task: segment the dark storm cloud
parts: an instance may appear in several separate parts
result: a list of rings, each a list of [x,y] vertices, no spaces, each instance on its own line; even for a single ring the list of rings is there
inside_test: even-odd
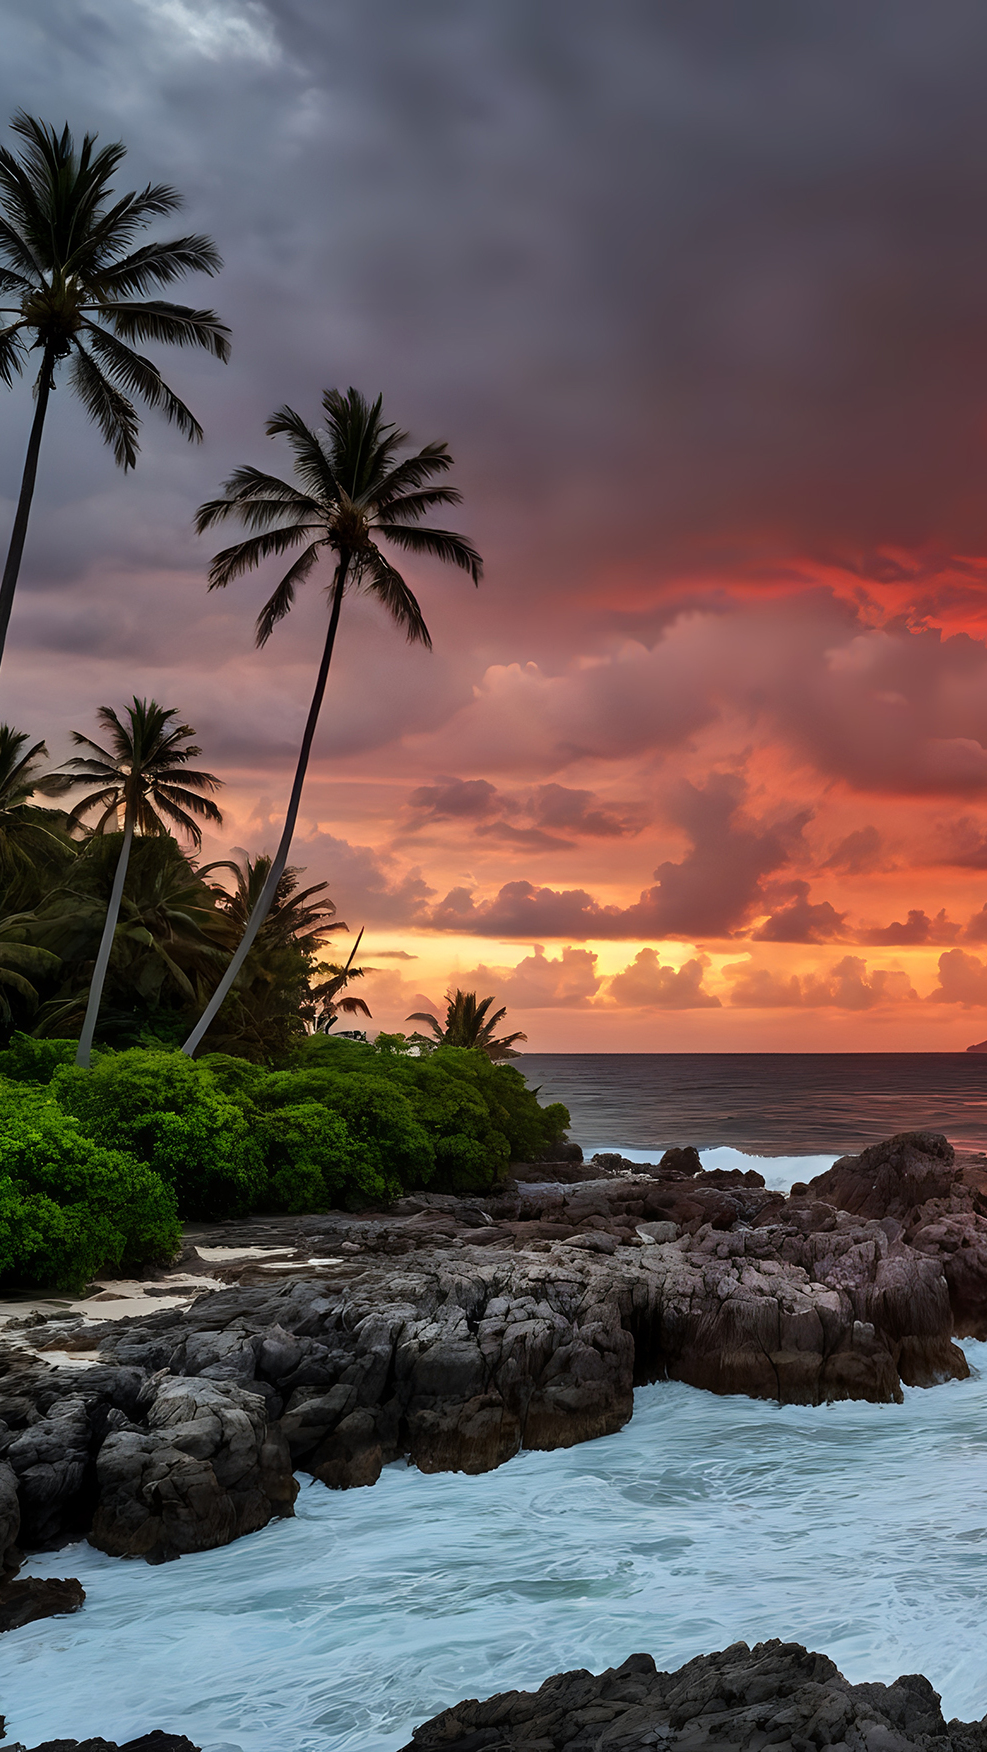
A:
[[[235,327],[234,364],[178,360],[171,373],[204,414],[210,443],[197,457],[149,420],[142,469],[165,472],[176,500],[171,564],[195,565],[186,512],[244,452],[269,462],[261,419],[286,396],[313,417],[323,381],[379,385],[416,434],[449,433],[463,465],[472,533],[504,563],[499,591],[571,584],[604,557],[643,556],[659,565],[699,542],[732,550],[755,529],[853,554],[867,576],[871,544],[974,540],[984,535],[982,408],[987,390],[987,229],[987,109],[981,101],[987,14],[971,0],[932,10],[924,0],[810,0],[796,8],[777,0],[620,1],[604,9],[585,0],[375,1],[359,7],[314,0],[37,0],[31,11],[7,0],[0,114],[20,105],[128,140],[131,177],[170,176],[188,195],[190,221],[214,232],[229,265],[209,294]],[[38,580],[134,542],[142,499],[114,473],[65,393],[44,459],[42,495],[47,508],[109,492],[113,517],[52,540],[33,530],[28,573]],[[10,491],[28,412],[25,394],[10,398],[2,454]]]

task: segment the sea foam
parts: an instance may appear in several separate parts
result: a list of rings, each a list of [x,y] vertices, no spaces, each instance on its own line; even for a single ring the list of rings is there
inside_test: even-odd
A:
[[[827,1652],[853,1682],[924,1671],[943,1695],[945,1714],[977,1719],[987,1708],[987,1677],[982,1658],[987,1542],[987,1379],[906,1391],[904,1406],[780,1407],[739,1397],[719,1398],[670,1382],[639,1389],[633,1421],[620,1433],[564,1452],[525,1454],[484,1477],[425,1476],[400,1463],[387,1468],[376,1487],[337,1494],[303,1479],[296,1516],[226,1548],[155,1568],[107,1558],[82,1544],[32,1560],[29,1573],[80,1576],[89,1594],[82,1613],[8,1633],[0,1649],[8,1735],[29,1744],[60,1736],[126,1739],[157,1726],[185,1734],[209,1752],[391,1752],[409,1739],[413,1725],[461,1697],[536,1685],[553,1672],[583,1666],[597,1670],[645,1649],[666,1669],[735,1641],[781,1637]],[[987,1375],[987,1345],[968,1344],[967,1355]]]

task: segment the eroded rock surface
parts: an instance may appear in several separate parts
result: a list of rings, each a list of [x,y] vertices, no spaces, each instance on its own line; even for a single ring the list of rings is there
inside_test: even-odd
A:
[[[615,1156],[596,1163],[597,1179],[517,1179],[490,1199],[407,1198],[387,1213],[265,1220],[244,1226],[254,1252],[228,1269],[239,1281],[191,1303],[101,1325],[42,1322],[28,1331],[55,1351],[99,1351],[96,1367],[51,1367],[12,1348],[0,1362],[0,1550],[16,1570],[19,1546],[36,1549],[83,1532],[107,1552],[159,1559],[224,1543],[291,1509],[293,1465],[337,1489],[371,1485],[386,1462],[404,1454],[423,1470],[488,1471],[523,1448],[554,1449],[616,1431],[631,1416],[634,1385],[666,1377],[710,1390],[805,1404],[845,1398],[900,1401],[903,1385],[927,1386],[968,1373],[952,1333],[987,1332],[987,1196],[936,1134],[906,1134],[842,1162],[788,1198],[766,1189],[757,1172],[697,1173],[695,1152],[677,1149],[644,1173]],[[274,1261],[256,1253],[294,1223],[297,1247]]]
[[[943,1721],[938,1694],[922,1675],[905,1675],[889,1686],[873,1683],[850,1685],[826,1656],[809,1652],[799,1645],[772,1640],[752,1648],[740,1642],[721,1652],[698,1657],[674,1673],[659,1672],[649,1654],[634,1654],[619,1667],[597,1675],[582,1670],[555,1675],[534,1692],[507,1692],[482,1701],[466,1700],[418,1727],[404,1752],[639,1752],[714,1752],[759,1752],[769,1746],[781,1752],[809,1752],[830,1746],[851,1752],[982,1752],[987,1744],[987,1725]]]

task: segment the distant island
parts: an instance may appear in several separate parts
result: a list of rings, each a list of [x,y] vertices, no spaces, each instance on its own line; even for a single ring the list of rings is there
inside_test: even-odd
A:
[[[985,1041],[971,1045],[965,1051],[975,1053],[987,1053],[987,1039]]]

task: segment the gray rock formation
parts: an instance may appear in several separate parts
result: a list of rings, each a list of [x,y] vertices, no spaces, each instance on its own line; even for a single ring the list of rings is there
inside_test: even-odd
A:
[[[699,1657],[673,1673],[658,1672],[651,1656],[640,1653],[598,1676],[583,1670],[552,1676],[534,1693],[512,1691],[482,1701],[466,1700],[418,1727],[404,1752],[652,1752],[655,1747],[676,1752],[758,1752],[768,1746],[781,1752],[807,1752],[828,1747],[855,1752],[982,1752],[987,1744],[987,1724],[944,1723],[938,1695],[922,1675],[905,1675],[889,1686],[873,1683],[850,1685],[826,1656],[807,1652],[802,1646],[773,1640],[752,1648],[740,1642],[721,1652]]]
[[[987,1168],[971,1175],[936,1134],[907,1134],[842,1162],[788,1199],[766,1189],[756,1173],[697,1174],[689,1151],[672,1152],[644,1175],[619,1162],[600,1179],[515,1182],[487,1201],[423,1195],[386,1214],[304,1218],[295,1261],[239,1265],[240,1282],[177,1308],[94,1327],[43,1322],[30,1333],[57,1349],[101,1349],[97,1367],[52,1369],[13,1350],[0,1363],[0,1547],[16,1569],[18,1543],[34,1549],[83,1532],[106,1552],[159,1559],[223,1544],[292,1509],[292,1465],[339,1489],[373,1484],[385,1462],[405,1454],[422,1470],[486,1471],[524,1448],[554,1449],[616,1431],[631,1416],[634,1385],[660,1379],[795,1404],[840,1399],[901,1400],[903,1385],[927,1386],[968,1372],[951,1334],[987,1330]]]

